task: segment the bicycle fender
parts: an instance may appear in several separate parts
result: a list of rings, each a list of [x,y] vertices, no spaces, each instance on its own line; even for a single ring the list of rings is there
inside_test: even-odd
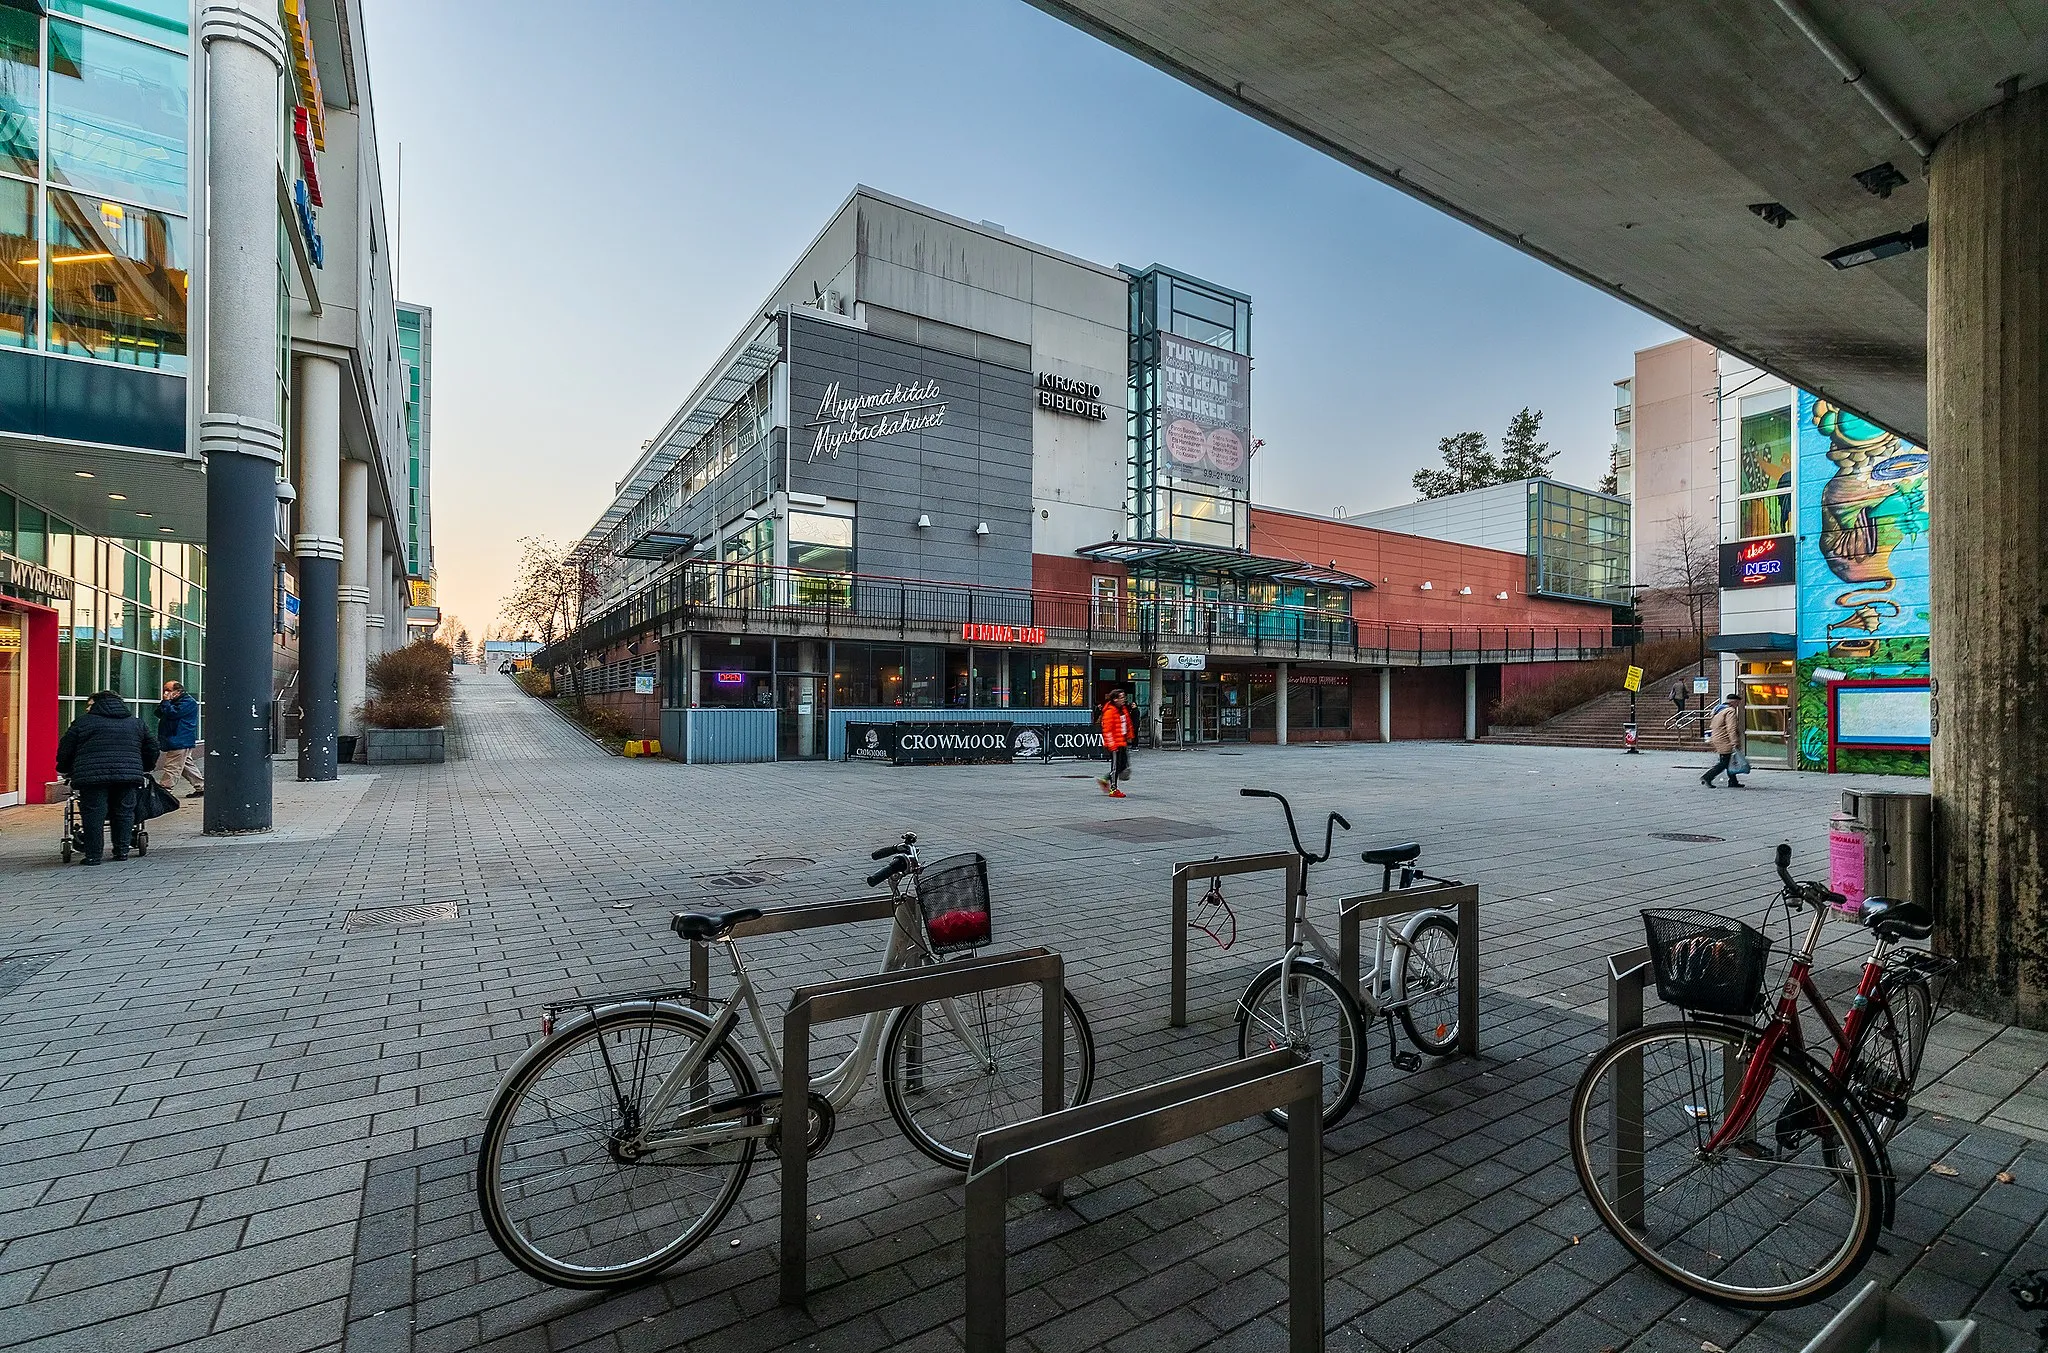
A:
[[[651,1010],[697,1026],[701,1032],[708,1034],[713,1026],[710,1017],[688,1006],[665,1000],[626,999],[578,1009],[557,1019],[550,1032],[537,1040],[514,1062],[500,1082],[500,1090],[555,1042],[593,1022],[615,1013],[646,1013]]]

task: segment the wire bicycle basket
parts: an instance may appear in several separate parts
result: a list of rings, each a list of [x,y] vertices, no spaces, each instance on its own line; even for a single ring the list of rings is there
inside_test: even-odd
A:
[[[949,856],[920,868],[916,876],[916,895],[931,947],[935,955],[968,951],[988,943],[993,934],[986,860],[980,853],[969,852]]]
[[[1749,1019],[1761,1011],[1765,1003],[1764,980],[1773,949],[1769,937],[1743,922],[1714,914],[1687,910],[1646,910],[1642,912],[1659,997],[1669,1004],[1697,1013]]]

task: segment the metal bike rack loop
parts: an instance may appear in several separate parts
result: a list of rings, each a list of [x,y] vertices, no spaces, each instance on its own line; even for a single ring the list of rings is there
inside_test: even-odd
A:
[[[1187,1025],[1188,905],[1188,885],[1191,880],[1216,878],[1278,870],[1285,874],[1286,943],[1294,942],[1294,903],[1301,884],[1301,858],[1292,852],[1276,852],[1264,854],[1224,857],[1198,862],[1177,862],[1172,871],[1171,1027],[1183,1027]]]
[[[1314,1353],[1325,1348],[1321,1116],[1322,1064],[1283,1048],[981,1134],[973,1151],[965,1198],[965,1296],[967,1353],[1004,1353],[1007,1335],[1006,1210],[1012,1197],[1188,1139],[1274,1108],[1288,1109],[1289,1353]]]
[[[1458,926],[1459,988],[1459,1052],[1470,1057],[1479,1052],[1479,937],[1478,888],[1476,884],[1434,885],[1421,888],[1394,889],[1339,898],[1340,978],[1355,998],[1361,995],[1361,928],[1363,923],[1426,910],[1455,911]]]
[[[884,895],[834,901],[798,904],[765,910],[761,917],[738,923],[728,932],[735,938],[787,933],[828,926],[893,918],[898,902],[895,897]],[[709,969],[710,940],[691,940],[690,945],[690,988],[694,1007],[705,1014],[710,1012]]]
[[[1626,1224],[1639,1229],[1644,1222],[1643,1063],[1639,1056],[1626,1058],[1616,1064],[1615,1086],[1609,1108],[1617,1209]],[[1645,946],[1608,957],[1606,983],[1608,1036],[1610,1041],[1644,1026],[1645,990],[1651,970],[1651,953]]]
[[[1041,1046],[1042,1110],[1048,1115],[1062,1110],[1064,1095],[1064,963],[1060,954],[1039,947],[1000,955],[964,959],[799,988],[793,994],[783,1020],[780,1153],[781,1173],[780,1299],[784,1305],[802,1305],[807,1295],[808,1227],[808,1139],[811,1035],[815,1026],[935,1000],[1035,983],[1042,993]],[[1043,1186],[1056,1189],[1057,1176]]]
[[[1923,1350],[1927,1353],[1975,1353],[1979,1345],[1977,1323],[1973,1320],[1933,1320],[1909,1303],[1873,1281],[1866,1284],[1852,1301],[1804,1347],[1803,1353],[1876,1353],[1880,1350]]]

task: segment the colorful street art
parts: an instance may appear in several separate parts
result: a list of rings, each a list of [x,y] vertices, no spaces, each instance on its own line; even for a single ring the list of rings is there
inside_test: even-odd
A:
[[[1883,639],[1927,636],[1929,599],[1926,488],[1928,453],[1811,394],[1799,393],[1797,411],[1800,495],[1798,504],[1800,656],[1826,655],[1832,660],[1871,659]]]
[[[1928,674],[1929,569],[1926,452],[1813,395],[1800,392],[1796,409],[1799,563],[1798,759],[1803,769],[1825,769],[1827,749],[1825,687],[1813,674],[1826,670],[1857,679]],[[1925,774],[1927,757],[1918,751],[1842,751],[1837,768],[1845,772]]]

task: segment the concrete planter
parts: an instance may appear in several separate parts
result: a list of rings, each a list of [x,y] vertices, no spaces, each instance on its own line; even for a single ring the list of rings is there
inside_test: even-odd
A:
[[[367,728],[363,729],[365,761],[369,764],[443,763],[446,758],[446,730],[442,727],[421,729],[391,729]]]

